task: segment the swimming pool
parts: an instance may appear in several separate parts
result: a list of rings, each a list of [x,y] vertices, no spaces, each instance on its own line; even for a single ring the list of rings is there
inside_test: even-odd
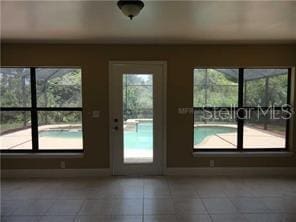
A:
[[[151,150],[153,146],[153,131],[152,122],[143,122],[136,125],[138,126],[131,130],[124,130],[124,145],[125,149],[134,150],[139,150],[137,149],[146,150]],[[200,126],[194,128],[194,145],[199,144],[207,137],[218,134],[225,133],[235,132],[236,128],[220,126]],[[39,135],[42,137],[62,138],[67,139],[78,139],[82,137],[82,132],[80,129],[62,130],[54,129],[56,130],[51,130],[41,131]]]
[[[236,128],[232,127],[216,126],[199,126],[194,128],[194,145],[200,144],[205,138],[211,136],[219,134],[226,133],[236,132]]]
[[[42,137],[51,137],[56,138],[73,139],[78,139],[82,137],[82,133],[81,129],[74,130],[70,129],[72,130],[63,129],[63,130],[56,129],[52,130],[44,130],[39,132],[39,136]]]
[[[139,123],[136,129],[134,130],[125,130],[124,133],[124,148],[133,149],[137,149],[139,148],[147,150],[152,149],[153,145],[153,131],[152,122],[142,122],[144,123]]]

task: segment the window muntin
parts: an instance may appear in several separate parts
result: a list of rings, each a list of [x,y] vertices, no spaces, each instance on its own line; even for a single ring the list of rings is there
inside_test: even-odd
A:
[[[81,84],[81,69],[77,68],[33,68],[1,68],[0,77],[1,101],[4,99],[3,103],[1,102],[1,121],[0,142],[0,150],[3,151],[15,152],[24,150],[36,152],[39,151],[79,151],[83,150],[82,143],[82,117]],[[10,96],[14,92],[21,97]],[[14,140],[19,141],[16,145]],[[10,89],[6,86],[11,85]]]
[[[223,138],[228,143],[237,144],[233,148],[238,150],[247,149],[252,149],[256,150],[263,149],[283,149],[287,148],[288,120],[283,114],[283,109],[288,110],[286,107],[289,103],[289,81],[290,69],[241,69],[195,69],[194,72],[194,132],[194,149],[203,150],[229,149],[219,142],[219,138]],[[206,78],[211,79],[210,84],[220,86],[223,79],[233,80],[237,85],[237,91],[233,90],[228,90],[229,94],[223,92],[229,86],[225,85],[223,90],[219,92],[215,95],[215,101],[210,104],[204,101],[209,101],[209,86],[206,93],[201,86]],[[209,113],[211,112],[215,113],[215,117],[214,121],[210,119],[203,121],[198,120],[197,116],[204,113]],[[198,143],[198,137],[202,136],[205,125],[210,126],[216,126],[215,130],[211,129],[203,141]],[[268,118],[264,115],[255,113],[259,106],[260,113],[267,113],[270,108],[273,113],[282,113],[279,117]],[[221,116],[220,109],[231,113],[230,118],[223,118],[223,121],[217,120],[216,116]],[[236,132],[225,132],[217,128],[235,126],[237,123],[237,128]],[[215,75],[209,75],[209,73],[215,73]],[[246,116],[249,112],[251,117]],[[208,95],[207,99],[203,98]],[[221,74],[221,77],[216,77]],[[196,128],[201,126],[201,129]]]

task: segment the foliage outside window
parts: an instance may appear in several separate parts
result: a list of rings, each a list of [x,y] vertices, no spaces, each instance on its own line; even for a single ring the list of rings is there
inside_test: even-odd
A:
[[[125,120],[135,118],[152,118],[153,112],[153,96],[152,92],[153,90],[152,79],[152,75],[146,74],[139,75],[131,74],[125,74],[123,77],[123,111]]]
[[[82,150],[82,110],[81,87],[81,69],[73,68],[1,68],[0,74],[1,114],[0,147],[2,151],[17,151],[21,150],[34,151],[47,151]]]
[[[122,96],[123,114],[123,143],[124,163],[149,163],[153,162],[153,120],[154,116],[153,109],[153,74],[123,74],[122,79],[122,90],[123,98]]]

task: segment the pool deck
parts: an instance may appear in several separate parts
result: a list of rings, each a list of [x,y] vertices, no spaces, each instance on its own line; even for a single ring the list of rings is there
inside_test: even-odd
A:
[[[256,148],[276,148],[285,147],[285,138],[281,136],[259,129],[244,126],[244,131],[245,135],[244,140],[244,148],[254,148],[256,145]],[[0,149],[7,150],[21,149],[26,150],[31,150],[31,129],[18,130],[19,131],[7,134],[0,136]],[[236,132],[232,132],[230,133],[222,133],[206,137],[200,144],[194,146],[194,148],[202,149],[207,148],[220,148],[231,149],[236,148],[237,138]],[[66,138],[68,139],[53,137],[39,137],[39,141],[40,149],[82,149],[82,138]],[[44,131],[52,129],[61,128],[69,129],[79,126],[76,124],[65,124],[61,125],[48,125],[40,126],[38,129]],[[140,153],[136,152],[130,152],[126,153],[125,157],[133,159],[137,157],[142,156],[146,158],[150,158],[151,154],[144,153]],[[214,126],[232,127],[236,128],[236,125],[224,125],[216,125]],[[205,124],[208,126],[211,124]],[[198,125],[202,126],[203,124]]]
[[[244,149],[253,148],[280,148],[285,147],[285,138],[279,135],[260,129],[244,126]],[[236,148],[237,140],[237,132],[232,132],[230,133],[221,133],[214,135],[206,137],[200,144],[194,146],[195,149],[212,149],[216,148],[227,149],[232,149]],[[227,127],[236,128],[236,125],[228,124],[199,124],[194,127],[202,126],[216,127],[214,126],[222,127]]]
[[[0,136],[0,149],[7,150],[12,150],[16,149],[25,150],[31,150],[32,146],[31,129],[29,128],[6,134]],[[39,146],[41,150],[44,149],[82,149],[82,139],[78,138],[66,138],[68,139],[53,137],[44,137],[40,136],[39,139]],[[62,124],[58,125],[45,125],[38,127],[39,131],[44,131],[56,129],[71,129],[76,128],[82,126],[79,124]]]

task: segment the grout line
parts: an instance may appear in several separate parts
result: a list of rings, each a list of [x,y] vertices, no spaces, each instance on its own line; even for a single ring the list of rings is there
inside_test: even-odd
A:
[[[142,199],[143,203],[142,204],[142,222],[144,222],[144,207],[145,195],[144,191],[145,193],[145,177],[143,180],[143,186]]]
[[[84,205],[86,201],[86,200],[85,198],[82,202],[82,203],[79,209],[76,213],[74,217],[74,221],[77,221],[75,220],[79,218],[79,214]]]
[[[23,200],[28,201],[33,203],[37,200],[47,200],[52,202],[46,210],[40,215],[25,215],[27,214],[16,215],[12,213],[3,217],[21,217],[32,216],[36,217],[36,221],[41,221],[44,217],[49,216],[73,216],[74,221],[78,222],[79,214],[89,197],[80,198],[81,204],[79,208],[75,214],[69,215],[48,215],[49,210],[54,206],[56,202],[65,200],[76,200],[75,198],[59,199],[58,192],[56,196],[49,195],[49,197],[44,196],[39,199],[34,198],[32,199],[28,199],[24,197],[20,199],[12,199],[18,201]],[[200,200],[205,209],[205,213],[203,214],[208,216],[209,220],[213,222],[214,219],[213,216],[219,214],[235,214],[240,215],[244,217],[245,214],[261,214],[270,213],[269,207],[265,205],[266,209],[261,212],[239,212],[237,205],[234,201],[237,198],[248,198],[252,199],[257,198],[261,199],[265,197],[258,196],[250,197],[240,196],[234,197],[226,195],[225,197],[211,197],[214,198],[220,198],[229,200],[234,206],[238,211],[235,213],[214,213],[210,214],[208,209],[205,204],[205,200],[210,198],[205,197],[201,198],[197,192],[197,196]],[[29,183],[24,183],[20,188],[30,188],[32,183],[32,188],[36,188],[37,193],[40,192],[45,192],[45,189],[43,189],[44,182],[47,180],[35,180],[25,179],[24,181]],[[145,196],[145,189],[146,185],[149,181],[149,179],[142,178],[142,184],[139,186],[142,187],[142,198],[136,197],[138,199],[142,199],[142,215],[141,221],[144,222],[144,215],[145,202],[144,204]],[[167,187],[168,185],[169,197],[171,199],[173,199],[172,192],[172,188],[175,183],[173,179],[169,184],[169,178],[165,177],[160,178],[163,179]],[[234,183],[247,188],[250,186],[253,187],[259,186],[258,185],[258,182],[254,181],[246,184],[244,183],[249,181],[238,181]],[[49,186],[50,190],[55,192],[62,188],[65,184],[61,181],[59,181],[58,186]],[[174,214],[160,214],[163,215],[174,215],[178,221],[178,215],[176,210],[176,206],[173,201]],[[292,192],[290,187],[293,187],[294,182],[283,185],[283,189],[285,188],[289,188],[288,192]],[[287,212],[273,212],[274,214],[281,215],[290,214]],[[194,185],[193,188],[198,187],[198,183],[185,182],[187,183],[185,184]],[[218,181],[224,186],[224,179]],[[19,189],[19,188],[13,189],[12,194]],[[124,216],[138,216],[136,215],[121,215]],[[271,187],[274,189],[277,189],[276,185]],[[78,184],[81,182],[77,181],[74,183]],[[61,195],[66,191],[62,191],[60,195]],[[16,207],[13,211],[14,211],[20,207]],[[229,180],[229,177],[222,177],[225,178]],[[220,193],[224,193],[223,189]],[[15,183],[11,185],[14,187]],[[41,185],[39,187],[39,181]],[[101,200],[101,197],[97,198]],[[9,199],[3,201],[9,201]],[[232,179],[230,181],[232,184]],[[159,215],[158,213],[154,215]],[[141,217],[136,217],[139,219]],[[178,183],[179,180],[176,181]]]

